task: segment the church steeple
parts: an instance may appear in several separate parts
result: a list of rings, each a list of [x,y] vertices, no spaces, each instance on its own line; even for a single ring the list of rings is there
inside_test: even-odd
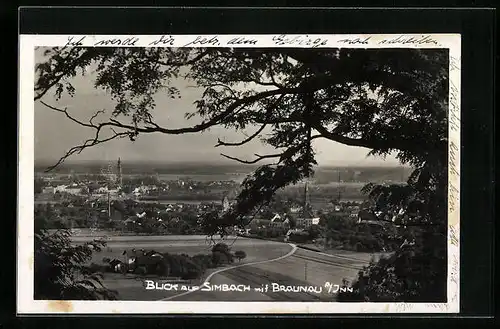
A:
[[[121,188],[123,183],[122,176],[122,170],[121,159],[119,156],[117,164],[117,176],[118,174],[117,181],[118,183],[120,188]]]

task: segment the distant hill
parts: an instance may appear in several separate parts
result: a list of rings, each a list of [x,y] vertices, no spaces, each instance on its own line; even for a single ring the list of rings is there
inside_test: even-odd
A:
[[[143,163],[122,161],[122,172],[125,174],[166,174],[189,175],[204,175],[234,173],[250,173],[258,167],[256,166],[245,166],[238,164],[225,164],[203,163]],[[66,174],[71,173],[92,173],[96,174],[100,173],[102,168],[107,168],[109,165],[116,166],[117,162],[105,162],[84,161],[80,162],[68,162],[62,164],[53,170],[54,173]],[[43,171],[53,163],[40,162],[35,164],[35,172]]]

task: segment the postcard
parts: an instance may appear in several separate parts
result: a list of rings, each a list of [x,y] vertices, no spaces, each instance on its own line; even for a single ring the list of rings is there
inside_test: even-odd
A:
[[[19,314],[278,314],[459,313],[460,161],[460,65],[461,38],[459,34],[277,35],[42,35],[20,35],[18,223],[17,304]]]

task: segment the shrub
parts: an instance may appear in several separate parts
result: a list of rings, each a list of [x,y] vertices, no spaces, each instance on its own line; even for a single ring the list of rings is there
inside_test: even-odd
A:
[[[239,260],[237,261],[241,261],[242,259],[246,258],[246,253],[243,251],[236,251],[234,254],[234,256]]]
[[[199,254],[192,257],[193,261],[197,263],[202,269],[205,269],[214,268],[215,266],[210,255],[200,254]]]
[[[212,247],[212,252],[219,252],[224,253],[224,254],[229,252],[230,250],[229,246],[227,244],[223,243],[218,243]]]
[[[388,258],[382,258],[377,262],[372,261],[367,268],[359,273],[356,281],[352,284],[353,292],[343,292],[338,295],[338,302],[359,302],[363,301],[374,302],[390,301],[419,302],[446,302],[446,269],[447,260],[446,251],[446,240],[442,238],[443,233],[426,232],[415,247],[397,250],[395,254]]]
[[[164,262],[168,267],[169,271],[169,275],[189,280],[198,278],[204,273],[205,269],[210,267],[211,263],[210,256],[206,255],[198,255],[191,257],[185,254],[179,255],[164,253]]]
[[[228,264],[233,262],[233,259],[231,254],[229,253],[224,253],[216,251],[212,253],[212,260],[214,264],[214,265],[218,266],[223,264],[226,263]]]
[[[93,252],[99,252],[106,242],[101,241],[95,241],[81,245],[74,246],[70,240],[71,232],[67,230],[61,230],[50,234],[46,229],[45,217],[35,216],[35,242],[34,246],[35,252],[34,263],[34,298],[38,300],[86,300],[117,299],[117,292],[106,288],[101,281],[102,275],[96,272],[97,267],[84,265],[91,260]]]

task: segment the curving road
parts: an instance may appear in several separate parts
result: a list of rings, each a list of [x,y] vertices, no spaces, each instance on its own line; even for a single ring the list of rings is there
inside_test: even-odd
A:
[[[234,292],[212,291],[193,291],[171,295],[160,300],[197,301],[295,301],[299,302],[310,301],[335,301],[336,293],[325,288],[327,284],[342,286],[344,279],[352,281],[363,267],[367,265],[371,257],[370,254],[340,252],[336,254],[321,253],[297,248],[294,244],[292,250],[285,255],[272,259],[224,268],[213,273],[203,281],[212,285],[227,284],[243,284],[252,287],[259,287],[268,286],[268,291]],[[321,287],[322,292],[300,292],[272,291],[273,284],[294,287],[304,287],[311,286],[317,288]]]
[[[341,285],[344,278],[352,280],[363,266],[367,265],[371,257],[370,254],[351,253],[339,251],[333,254],[322,253],[301,249],[286,243],[238,237],[224,240],[234,250],[243,250],[248,255],[241,263],[209,271],[204,281],[212,285],[233,284],[247,285],[253,289],[249,292],[197,291],[184,291],[146,290],[146,278],[138,278],[131,275],[106,274],[104,280],[105,286],[118,291],[120,300],[183,301],[331,301],[336,297],[330,293],[294,292],[272,291],[272,283],[288,286],[307,286],[324,287],[326,282]],[[106,257],[121,259],[123,250],[134,248],[154,249],[160,252],[181,253],[190,255],[210,253],[211,246],[204,236],[163,236],[159,237],[143,236],[117,236],[108,238],[108,246],[101,252],[94,254],[94,262],[99,263]],[[93,237],[80,236],[73,239],[76,244],[93,239]],[[255,291],[254,287],[264,287],[267,283],[268,291]],[[153,281],[159,278],[148,278]]]
[[[211,273],[204,281],[205,284],[249,284],[253,283],[253,287],[260,287],[263,281],[259,280],[252,280],[252,276],[241,276],[235,280],[229,277],[230,280],[225,280],[222,278],[218,277],[214,279],[215,276],[225,272],[232,272],[236,270],[239,270],[244,267],[248,267],[253,265],[264,264],[282,260],[294,254],[297,249],[297,245],[289,244],[293,249],[285,255],[273,259],[247,263],[228,267],[217,270]],[[241,297],[252,300],[256,298],[260,299],[267,294],[258,292],[252,289],[252,291],[243,293],[239,292],[208,292],[193,290],[195,291],[190,291],[162,299],[163,301],[180,298],[185,301],[189,294],[191,296],[186,300],[207,300],[207,297],[211,299],[215,298],[215,299],[220,301],[219,294],[230,294],[232,298],[229,299],[232,301],[237,301],[236,297]]]
[[[122,237],[111,237],[108,241],[107,248],[100,252],[94,253],[92,262],[101,263],[103,257],[122,259],[122,253],[124,249],[140,248],[149,249],[154,249],[160,252],[164,252],[193,255],[198,254],[209,254],[211,251],[211,246],[205,236],[196,236],[130,237],[120,236]],[[239,265],[243,265],[278,259],[287,254],[294,248],[285,243],[262,240],[258,240],[239,237],[237,238],[227,238],[224,242],[228,244],[233,251],[242,250],[248,255]],[[158,290],[146,290],[144,280],[130,275],[125,276],[118,274],[105,274],[104,283],[107,287],[118,291],[120,300],[161,300],[175,293]],[[219,275],[218,271],[227,269],[227,267],[216,270],[210,277],[212,282],[230,283]],[[87,241],[93,237],[78,237],[73,241],[76,243]]]

